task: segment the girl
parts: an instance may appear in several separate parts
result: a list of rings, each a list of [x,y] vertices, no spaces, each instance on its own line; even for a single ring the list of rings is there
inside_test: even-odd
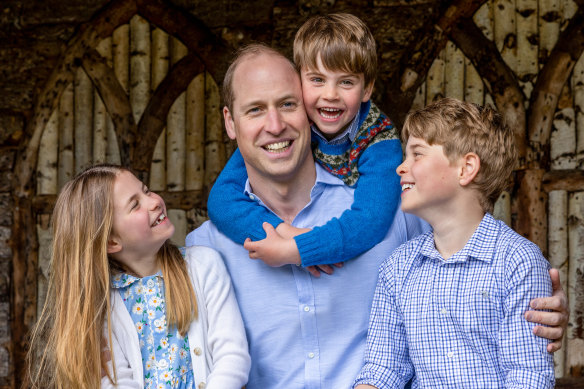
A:
[[[174,231],[161,197],[153,193],[129,171],[119,166],[100,165],[88,169],[66,184],[58,197],[53,214],[53,243],[50,279],[45,306],[33,334],[28,360],[31,381],[34,388],[177,388],[240,388],[247,382],[250,360],[242,320],[229,279],[221,258],[214,250],[203,247],[187,247],[184,258],[178,248],[168,241]]]

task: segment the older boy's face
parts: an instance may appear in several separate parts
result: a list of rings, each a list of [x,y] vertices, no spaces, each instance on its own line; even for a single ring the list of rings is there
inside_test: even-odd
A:
[[[310,129],[303,103],[299,75],[285,58],[268,54],[259,54],[242,60],[235,70],[233,84],[234,99],[231,112],[225,107],[223,111],[227,132],[231,139],[236,139],[245,162],[250,180],[254,181],[258,176],[277,181],[283,181],[293,178],[306,161],[310,152]]]
[[[305,68],[301,69],[302,88],[305,107],[308,115],[318,128],[328,139],[332,139],[339,134],[343,132],[356,116],[361,103],[369,100],[372,90],[372,86],[365,86],[363,74],[356,74],[339,71],[326,70],[319,56],[317,60],[317,69],[311,69]]]
[[[396,171],[401,178],[400,182],[402,187],[401,206],[403,211],[414,214],[426,220],[433,220],[432,216],[448,213],[450,208],[456,205],[456,195],[460,189],[459,177],[462,167],[460,162],[451,163],[444,153],[442,145],[430,145],[421,138],[410,137],[407,142],[404,162],[397,167]]]

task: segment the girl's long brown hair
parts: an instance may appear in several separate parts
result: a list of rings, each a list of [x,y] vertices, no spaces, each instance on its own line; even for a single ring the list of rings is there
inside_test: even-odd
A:
[[[64,186],[58,197],[52,217],[53,239],[49,282],[46,301],[39,319],[32,333],[31,347],[27,356],[29,385],[34,388],[100,388],[103,370],[113,384],[117,381],[115,369],[111,372],[102,353],[104,343],[111,344],[111,275],[122,266],[107,256],[107,242],[113,226],[113,193],[114,181],[118,174],[127,169],[114,165],[97,165],[86,170]],[[196,300],[185,262],[178,248],[167,241],[160,249],[158,257],[165,282],[165,290],[167,322],[184,336],[197,314]],[[109,330],[104,340],[104,324]]]

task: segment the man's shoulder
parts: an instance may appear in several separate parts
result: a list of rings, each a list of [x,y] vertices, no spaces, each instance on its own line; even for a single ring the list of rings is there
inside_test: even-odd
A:
[[[187,234],[185,241],[185,246],[204,246],[211,247],[214,240],[218,231],[214,224],[209,220],[208,220],[194,230]]]

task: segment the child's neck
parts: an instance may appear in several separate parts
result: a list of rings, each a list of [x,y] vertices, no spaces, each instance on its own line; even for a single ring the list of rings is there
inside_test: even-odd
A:
[[[128,253],[120,253],[121,255],[116,259],[121,263],[132,273],[141,278],[149,276],[155,274],[159,269],[159,264],[157,258],[157,254],[151,255],[145,255],[137,253],[137,255],[131,255]]]
[[[460,210],[454,212],[449,214],[444,214],[442,218],[437,218],[430,223],[433,229],[434,239],[436,248],[443,258],[447,260],[454,254],[462,249],[470,239],[478,227],[484,217],[485,213],[481,206],[476,207],[460,207]]]

